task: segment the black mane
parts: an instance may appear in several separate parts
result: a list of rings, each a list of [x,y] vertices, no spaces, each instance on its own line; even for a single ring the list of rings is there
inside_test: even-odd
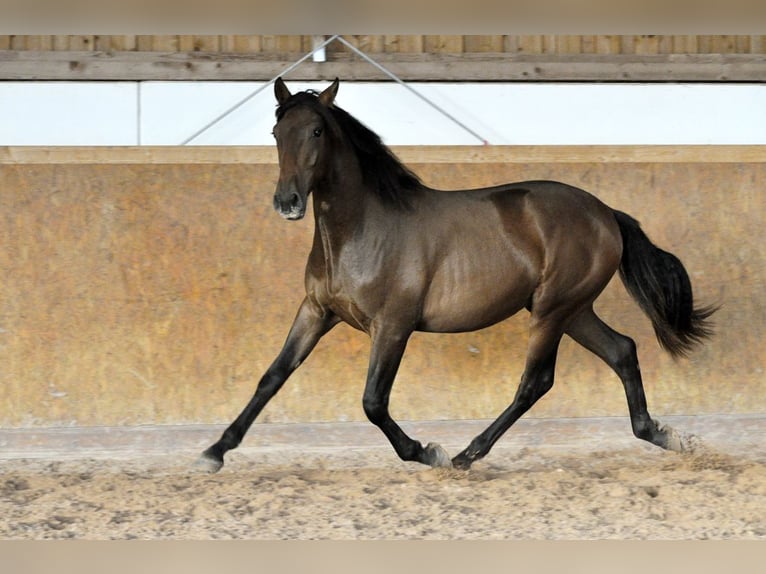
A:
[[[305,104],[324,117],[326,121],[332,121],[346,138],[356,153],[362,171],[363,181],[373,189],[385,203],[404,208],[409,207],[412,193],[422,187],[422,183],[418,177],[402,163],[382,141],[380,137],[344,110],[334,105],[327,107],[319,102],[316,92],[306,91],[295,94],[276,109],[276,117],[278,122],[288,110]]]

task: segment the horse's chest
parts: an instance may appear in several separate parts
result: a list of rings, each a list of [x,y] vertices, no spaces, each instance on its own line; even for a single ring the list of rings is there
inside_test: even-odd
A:
[[[307,274],[307,291],[323,308],[328,309],[351,326],[366,332],[368,331],[371,321],[384,298],[381,292],[381,284],[366,280],[364,274],[360,274],[336,263],[327,266],[323,260],[321,265],[315,266],[312,271]]]
[[[324,308],[329,310],[345,322],[357,329],[368,332],[374,314],[371,310],[367,299],[361,294],[359,289],[349,285],[336,278],[334,282],[328,277],[324,277],[322,281],[316,282],[310,292],[317,302]]]

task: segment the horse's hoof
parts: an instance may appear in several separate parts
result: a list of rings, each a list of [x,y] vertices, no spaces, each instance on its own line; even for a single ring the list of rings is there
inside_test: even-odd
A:
[[[666,425],[662,427],[661,426],[660,430],[666,433],[667,446],[667,450],[676,452],[680,452],[685,451],[681,435],[673,428]]]
[[[203,453],[196,461],[194,464],[194,469],[212,474],[217,473],[223,466],[223,461],[215,458],[205,453]]]
[[[437,443],[428,443],[424,450],[425,456],[425,463],[434,468],[452,468],[452,462],[446,450]]]
[[[669,425],[657,424],[658,430],[665,434],[666,445],[665,449],[676,452],[693,452],[699,449],[701,442],[698,436],[692,434],[679,432]]]
[[[451,462],[453,467],[458,470],[462,470],[466,471],[469,470],[472,464],[473,460],[461,453],[454,457]]]

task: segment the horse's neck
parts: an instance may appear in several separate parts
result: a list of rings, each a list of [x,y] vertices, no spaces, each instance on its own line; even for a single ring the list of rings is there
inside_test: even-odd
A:
[[[368,194],[360,186],[344,185],[335,184],[314,191],[313,202],[315,223],[317,231],[321,230],[337,242],[344,242],[346,238],[353,236],[363,219],[369,199]]]
[[[314,208],[314,214],[317,225],[322,224],[329,232],[342,238],[346,233],[353,233],[357,226],[361,224],[369,202],[374,201],[373,194],[370,190],[365,189],[362,176],[361,170],[355,158],[347,157],[336,158],[330,172],[318,185],[313,194]]]
[[[313,191],[313,206],[315,225],[314,255],[323,260],[329,271],[345,246],[363,233],[365,225],[370,217],[379,218],[379,201],[370,190],[365,189],[360,172],[354,173],[353,168],[343,173],[336,172]]]

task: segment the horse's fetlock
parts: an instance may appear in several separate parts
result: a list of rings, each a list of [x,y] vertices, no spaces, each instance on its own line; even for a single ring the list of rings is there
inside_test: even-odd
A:
[[[225,445],[228,450],[234,449],[241,443],[242,439],[241,434],[231,429],[227,429],[223,434],[219,443]]]
[[[462,455],[464,456],[472,461],[482,457],[485,450],[485,446],[482,441],[477,440],[479,439],[474,439],[463,452]]]
[[[638,438],[646,441],[653,442],[656,434],[658,425],[655,420],[650,419],[648,420],[634,421],[632,427],[634,435]]]

